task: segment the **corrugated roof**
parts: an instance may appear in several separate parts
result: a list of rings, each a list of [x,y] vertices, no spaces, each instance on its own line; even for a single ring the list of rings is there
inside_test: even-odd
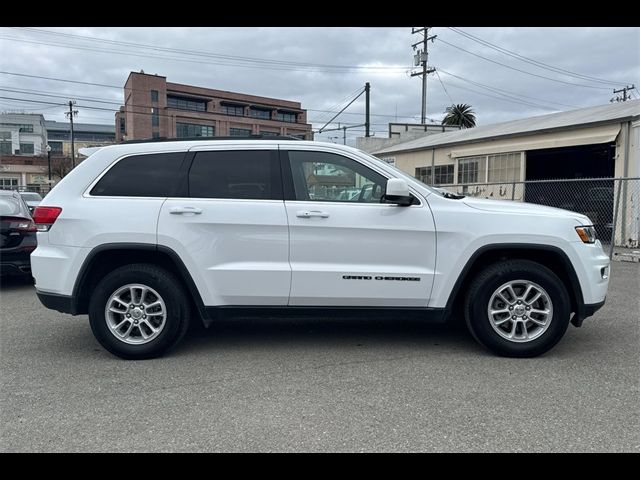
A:
[[[585,108],[510,121],[471,128],[453,132],[431,134],[427,136],[390,146],[373,152],[375,154],[383,154],[426,149],[460,143],[471,143],[499,137],[536,133],[541,131],[568,128],[575,126],[582,126],[619,121],[636,117],[640,117],[640,100],[624,102]]]
[[[103,124],[75,123],[74,121],[74,132],[93,133],[111,133],[115,135],[115,125]],[[49,121],[45,121],[45,126],[47,130],[63,131],[68,132],[70,127],[68,122]]]

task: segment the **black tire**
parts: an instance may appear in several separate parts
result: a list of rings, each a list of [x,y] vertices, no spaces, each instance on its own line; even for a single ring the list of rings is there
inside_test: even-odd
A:
[[[90,325],[95,337],[104,348],[113,354],[125,359],[147,359],[161,356],[175,346],[186,334],[189,324],[189,301],[181,282],[171,273],[164,269],[152,264],[132,264],[115,269],[104,277],[92,292],[89,305],[89,315]],[[105,309],[110,296],[121,287],[133,283],[139,283],[152,288],[161,296],[166,306],[167,312],[165,324],[162,330],[157,336],[147,343],[136,345],[128,344],[119,339],[110,331],[105,314]]]
[[[569,324],[571,311],[569,294],[563,282],[548,268],[535,262],[526,260],[508,260],[489,266],[476,276],[472,281],[465,300],[464,310],[467,327],[474,338],[482,345],[498,355],[510,357],[534,357],[545,353],[558,343],[565,333]],[[492,327],[488,311],[489,303],[493,294],[499,287],[513,280],[526,280],[535,283],[545,290],[550,298],[553,308],[553,313],[547,328],[540,336],[530,341],[519,343],[501,337]]]

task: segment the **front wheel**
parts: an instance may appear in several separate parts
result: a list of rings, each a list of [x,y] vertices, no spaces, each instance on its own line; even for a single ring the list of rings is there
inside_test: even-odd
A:
[[[562,337],[566,331],[570,318],[570,300],[569,295],[562,281],[548,268],[540,264],[526,260],[509,260],[489,266],[472,281],[465,302],[465,319],[470,332],[478,342],[498,355],[514,357],[533,357],[544,353],[553,347]]]
[[[189,318],[189,303],[181,284],[170,272],[151,264],[133,264],[118,268],[108,274],[101,280],[92,293],[89,306],[89,317],[92,330],[99,343],[110,352],[124,359],[144,359],[160,356],[179,342],[187,330]]]

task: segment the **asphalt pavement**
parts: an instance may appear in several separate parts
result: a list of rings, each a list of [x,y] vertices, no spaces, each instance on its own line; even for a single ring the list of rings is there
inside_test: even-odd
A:
[[[392,321],[318,319],[274,319],[226,321],[207,330],[195,328],[175,351],[162,359],[124,362],[108,353],[94,340],[86,316],[74,317],[47,310],[38,302],[31,284],[3,279],[0,291],[0,452],[266,451],[495,451],[499,452],[576,451],[640,451],[640,263],[614,262],[608,299],[604,307],[579,330],[571,326],[562,341],[546,355],[533,359],[502,359],[482,350],[464,330],[399,319]]]

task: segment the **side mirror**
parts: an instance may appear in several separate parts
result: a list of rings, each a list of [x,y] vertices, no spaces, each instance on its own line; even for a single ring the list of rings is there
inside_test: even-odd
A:
[[[413,202],[413,197],[411,196],[407,182],[403,179],[397,178],[392,178],[387,181],[386,191],[384,197],[385,201],[403,206],[410,206]]]

